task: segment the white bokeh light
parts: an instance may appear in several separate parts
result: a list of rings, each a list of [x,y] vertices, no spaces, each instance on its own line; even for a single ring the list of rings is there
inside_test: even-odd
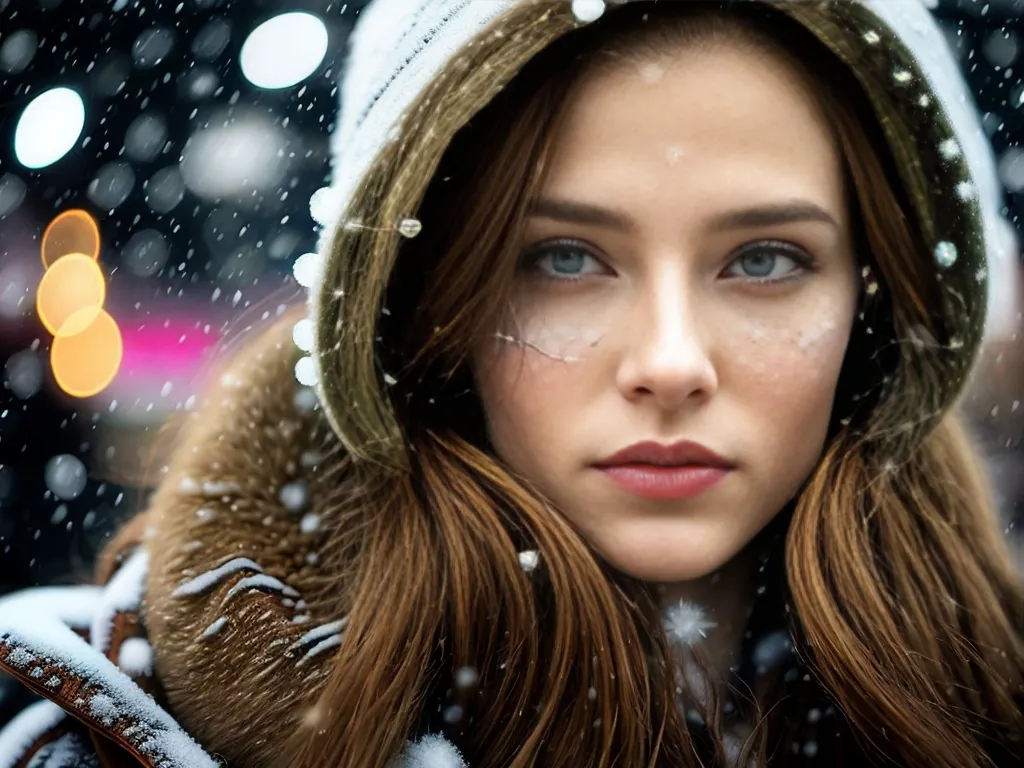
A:
[[[252,84],[265,89],[277,89],[289,87],[303,80],[315,71],[325,56],[328,44],[328,33],[323,21],[315,15],[303,12],[287,12],[274,17],[259,25],[248,37],[241,48],[240,65],[244,75]]]
[[[213,125],[199,131],[189,138],[181,152],[180,172],[185,185],[195,194],[208,199],[232,198],[258,202],[251,193],[270,190],[281,183],[289,165],[289,159],[283,150],[289,139],[288,133],[278,125],[264,117],[236,112],[233,118],[212,119]]]
[[[85,121],[85,108],[81,97],[76,91],[65,87],[57,87],[44,92],[31,101],[22,113],[17,124],[14,140],[15,153],[19,162],[27,168],[36,169],[48,166],[58,161],[74,147],[83,129]]]

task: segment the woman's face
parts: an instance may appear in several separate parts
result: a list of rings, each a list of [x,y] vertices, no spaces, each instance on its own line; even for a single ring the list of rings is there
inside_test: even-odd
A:
[[[858,280],[838,149],[805,80],[783,57],[723,45],[591,75],[577,90],[555,144],[548,176],[527,225],[509,316],[497,333],[474,349],[474,372],[494,449],[506,463],[538,487],[611,565],[637,578],[662,582],[694,579],[717,569],[736,555],[798,491],[819,459],[824,444],[838,378],[856,309]],[[685,450],[609,458],[646,440],[668,447],[683,440],[698,443],[720,456],[722,467],[708,467],[709,457]]]

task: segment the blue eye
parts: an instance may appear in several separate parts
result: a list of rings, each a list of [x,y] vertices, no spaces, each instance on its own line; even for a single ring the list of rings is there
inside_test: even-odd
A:
[[[790,279],[803,273],[810,265],[811,261],[809,257],[784,244],[761,244],[743,251],[730,263],[727,273],[731,276],[749,279],[754,282],[770,283]]]
[[[559,280],[574,280],[590,275],[603,274],[608,272],[601,262],[584,248],[572,243],[558,243],[531,250],[524,255],[521,266],[529,271],[540,273],[544,276]]]

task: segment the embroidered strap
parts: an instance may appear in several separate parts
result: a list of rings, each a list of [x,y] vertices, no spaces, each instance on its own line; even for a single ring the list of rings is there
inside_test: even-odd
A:
[[[137,610],[147,562],[142,552],[129,559],[106,588],[76,587],[29,590],[0,601],[0,668],[46,700],[31,706],[0,731],[0,768],[25,768],[29,765],[59,768],[211,768],[218,765],[158,704],[159,688],[153,675],[151,654]]]

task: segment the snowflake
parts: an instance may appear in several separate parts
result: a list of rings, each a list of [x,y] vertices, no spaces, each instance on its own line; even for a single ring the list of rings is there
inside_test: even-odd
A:
[[[674,642],[690,645],[696,644],[707,637],[706,631],[716,626],[715,622],[709,620],[706,616],[703,608],[698,605],[681,599],[677,604],[671,606],[666,610],[664,618],[664,627],[670,639]]]
[[[605,5],[604,0],[573,0],[572,5],[572,11],[578,22],[583,23],[589,23],[597,20],[605,12]]]
[[[409,744],[404,754],[400,760],[393,768],[465,768],[466,764],[459,752],[452,744],[439,735],[426,735],[417,743]]]
[[[972,200],[976,198],[977,192],[972,182],[967,180],[959,182],[956,186],[956,193],[961,200]]]
[[[961,152],[958,142],[954,138],[949,138],[942,141],[939,146],[940,153],[944,159],[950,160],[960,156]]]

